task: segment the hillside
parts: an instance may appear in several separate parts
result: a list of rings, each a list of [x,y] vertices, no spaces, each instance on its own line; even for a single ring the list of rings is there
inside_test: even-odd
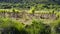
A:
[[[60,0],[0,0],[0,34],[60,34]]]
[[[49,8],[47,9],[52,8],[59,8],[60,1],[59,3],[60,0],[0,0],[0,9],[7,9],[16,8],[21,9],[19,8],[25,9],[29,9],[33,7],[33,6],[36,7],[36,10],[44,9],[45,8]]]
[[[45,2],[49,3],[54,2],[52,3],[56,2],[54,3],[60,3],[59,1],[60,1],[60,0],[4,0],[0,0],[0,2],[5,2],[12,3],[10,2],[14,3],[18,3],[16,2],[23,3],[27,3],[31,2],[40,3],[45,3]]]

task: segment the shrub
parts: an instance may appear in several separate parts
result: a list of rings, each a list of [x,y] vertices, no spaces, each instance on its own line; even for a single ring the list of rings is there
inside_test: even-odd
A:
[[[40,21],[33,21],[31,25],[26,25],[26,27],[25,28],[28,33],[29,34],[50,34],[50,26],[44,24]]]
[[[17,20],[12,20],[9,18],[0,18],[0,26],[1,34],[27,34],[27,33],[24,29],[23,30],[24,26],[23,24],[16,21]]]
[[[11,28],[4,28],[4,29],[1,34],[27,34],[27,33],[24,29],[20,30],[18,30],[18,29],[14,27],[9,27]]]
[[[53,23],[51,23],[51,33],[54,34],[60,34],[60,19],[53,21]],[[52,33],[52,31],[53,31],[53,32]]]

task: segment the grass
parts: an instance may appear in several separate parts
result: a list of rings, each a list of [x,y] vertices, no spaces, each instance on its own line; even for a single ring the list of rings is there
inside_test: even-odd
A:
[[[0,9],[0,12],[13,12],[13,9]],[[20,10],[16,9],[14,9],[16,13],[17,12],[22,12]]]
[[[11,20],[10,18],[1,18],[0,21],[0,27],[3,28],[10,27],[14,27],[20,30],[21,29],[24,27],[23,24],[22,24],[19,22],[15,20]]]
[[[25,34],[56,34],[59,33],[59,30],[57,30],[59,26],[60,27],[59,24],[60,24],[60,19],[52,21],[52,23],[49,24],[45,24],[47,22],[43,23],[43,21],[42,20],[34,20],[32,21],[32,24],[29,25],[26,25],[19,22],[19,21],[16,21],[16,20],[11,20],[11,18],[0,18],[0,28],[5,29],[5,28],[7,29],[7,28],[9,28],[9,30],[10,30],[10,28],[14,28],[11,30],[16,31],[17,34],[24,34],[25,33]],[[54,31],[52,30],[53,27]],[[13,30],[13,29],[15,29],[15,30]],[[8,31],[9,33],[10,31]],[[17,28],[15,29],[15,28]],[[18,29],[16,30],[16,29]],[[6,31],[7,32],[7,31]],[[17,32],[18,31],[18,32]],[[53,32],[52,31],[53,31]],[[11,33],[10,34],[11,34]]]

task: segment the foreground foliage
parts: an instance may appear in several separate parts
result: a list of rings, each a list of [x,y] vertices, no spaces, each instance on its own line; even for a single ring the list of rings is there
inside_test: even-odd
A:
[[[10,18],[0,18],[0,34],[60,34],[60,19],[57,20],[52,22],[50,25],[46,24],[43,23],[43,21],[39,21],[33,20],[31,25],[25,25],[15,20],[11,20]]]

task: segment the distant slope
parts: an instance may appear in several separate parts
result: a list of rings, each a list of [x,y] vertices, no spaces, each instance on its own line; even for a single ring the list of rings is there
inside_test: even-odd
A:
[[[0,2],[4,2],[13,3],[32,3],[30,2],[35,3],[39,3],[37,4],[42,3],[56,3],[60,4],[60,1],[59,3],[60,0],[4,0],[0,0]]]
[[[12,8],[13,7],[14,8],[18,8],[29,9],[34,6],[38,8],[35,8],[38,10],[46,8],[48,9],[52,8],[56,9],[54,8],[59,8],[58,4],[59,6],[60,4],[60,0],[0,0],[0,7],[1,9]],[[40,5],[43,4],[45,5]]]

